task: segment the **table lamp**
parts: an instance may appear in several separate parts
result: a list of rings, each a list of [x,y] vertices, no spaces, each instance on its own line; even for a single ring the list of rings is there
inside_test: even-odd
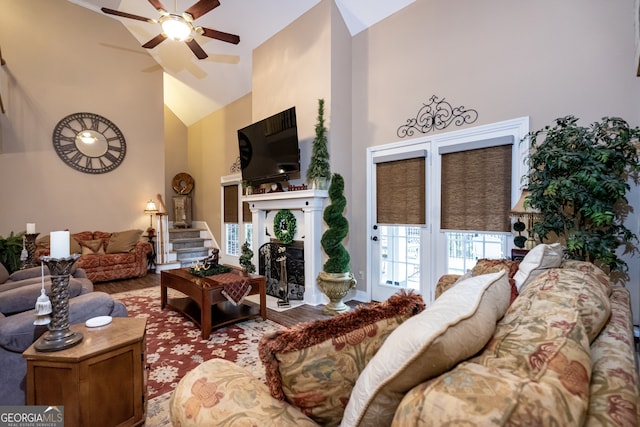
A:
[[[536,244],[533,231],[532,231],[534,219],[539,216],[540,211],[529,206],[525,206],[525,202],[530,193],[528,189],[524,189],[518,201],[510,212],[510,216],[517,219],[513,227],[519,234],[514,239],[514,243],[517,247],[529,249],[535,248]],[[525,225],[521,222],[520,218],[525,218],[527,221],[528,238],[525,239],[520,233],[520,232],[525,230]]]

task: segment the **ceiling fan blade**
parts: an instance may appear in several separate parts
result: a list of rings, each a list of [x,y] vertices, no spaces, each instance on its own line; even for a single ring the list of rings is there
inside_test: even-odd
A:
[[[220,2],[217,0],[201,0],[189,7],[185,12],[191,15],[194,20],[207,13],[220,5]]]
[[[223,41],[234,44],[238,44],[240,40],[240,37],[236,35],[215,30],[203,27],[201,27],[203,31],[202,35],[211,38]]]
[[[137,15],[131,14],[124,12],[103,7],[102,6],[101,11],[104,13],[108,14],[122,17],[141,21],[155,24],[158,21],[148,18]]]
[[[148,0],[151,5],[158,11],[162,13],[166,13],[167,11],[166,7],[164,6],[160,0]]]
[[[202,48],[197,42],[194,38],[190,40],[185,42],[189,47],[198,59],[204,59],[208,57],[206,53]]]
[[[5,109],[2,101],[2,97],[0,95],[0,112],[3,114],[5,114]]]
[[[151,49],[155,47],[165,40],[167,36],[163,34],[159,34],[150,40],[146,43],[141,46],[144,48]]]
[[[6,62],[2,56],[2,53],[0,48],[0,66],[2,66],[6,64]]]

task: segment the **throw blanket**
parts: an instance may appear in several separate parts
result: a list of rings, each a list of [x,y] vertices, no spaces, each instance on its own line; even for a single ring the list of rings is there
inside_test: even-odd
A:
[[[224,297],[234,305],[239,305],[250,292],[252,288],[247,279],[234,273],[224,273],[216,276],[216,282],[223,284],[223,289],[221,292]]]

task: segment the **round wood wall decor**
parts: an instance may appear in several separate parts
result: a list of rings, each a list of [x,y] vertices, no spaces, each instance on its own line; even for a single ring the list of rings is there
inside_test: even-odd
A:
[[[189,174],[185,173],[179,173],[172,179],[172,186],[175,191],[181,195],[187,195],[193,190],[194,184],[194,180]]]

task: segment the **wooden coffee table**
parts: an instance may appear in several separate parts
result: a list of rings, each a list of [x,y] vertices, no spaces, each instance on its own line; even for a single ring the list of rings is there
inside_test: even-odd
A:
[[[259,307],[242,303],[238,305],[231,304],[222,293],[225,285],[216,278],[221,276],[215,275],[207,277],[201,277],[190,274],[187,267],[179,269],[161,271],[161,308],[169,307],[181,313],[190,319],[201,328],[203,339],[208,339],[212,329],[238,321],[259,316],[266,321],[266,280],[264,276],[252,274],[244,277],[240,271],[234,269],[231,273],[237,275],[238,281],[248,280],[251,287],[249,295],[260,294],[260,303]],[[168,288],[174,289],[185,295],[184,297],[168,298]]]

